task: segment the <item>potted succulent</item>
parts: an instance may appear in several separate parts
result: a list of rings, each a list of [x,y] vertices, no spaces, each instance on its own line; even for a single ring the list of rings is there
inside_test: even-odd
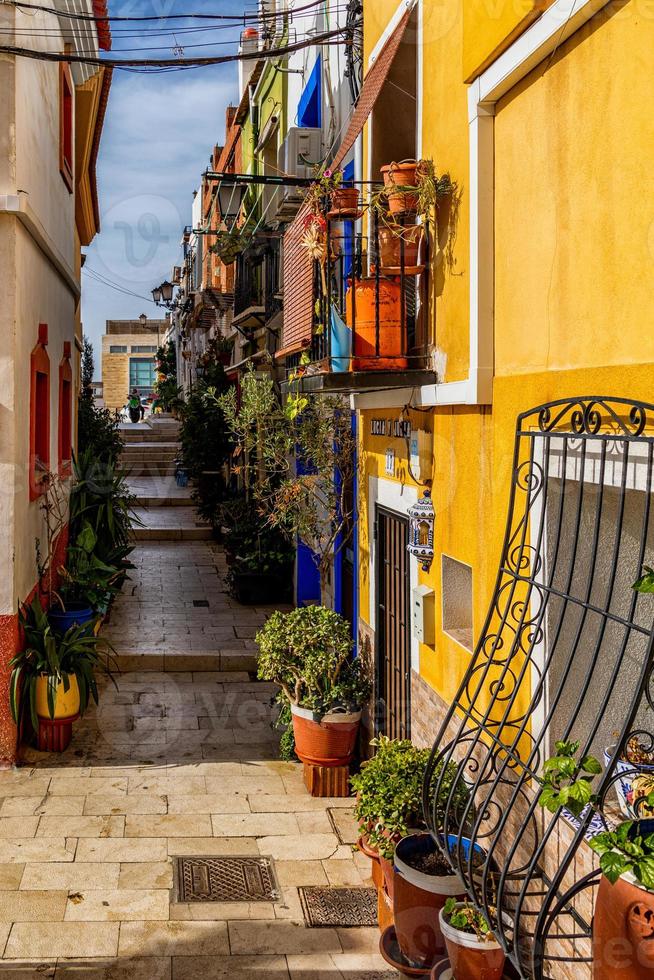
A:
[[[91,696],[98,703],[98,691],[95,675],[98,670],[111,676],[115,665],[112,645],[88,629],[88,624],[72,626],[61,634],[54,630],[38,599],[34,597],[31,606],[20,610],[20,623],[24,636],[24,648],[11,659],[10,706],[13,719],[20,729],[26,720],[30,720],[37,737],[38,746],[40,750],[63,751],[70,742],[73,721],[85,712]]]
[[[364,674],[360,659],[352,657],[351,625],[336,612],[320,606],[308,606],[285,613],[276,610],[257,635],[256,640],[259,647],[258,678],[278,684],[291,707],[296,754],[303,762],[324,767],[335,767],[348,765],[354,752],[361,716],[361,707],[369,698],[370,684]]]
[[[654,835],[648,829],[651,820],[626,820],[614,828],[595,834],[587,843],[599,856],[602,875],[595,905],[593,924],[593,980],[641,980],[645,973],[654,970],[654,953],[651,940],[651,922],[654,915]],[[545,761],[539,803],[554,814],[563,807],[577,817],[588,808],[598,809],[598,798],[593,791],[592,780],[603,771],[600,762],[590,755],[577,760],[580,742],[560,741],[556,743],[556,755]],[[642,805],[646,812],[654,807],[654,792],[643,798]],[[619,947],[622,951],[618,963],[614,953]]]
[[[394,162],[380,169],[385,183],[382,197],[386,199],[391,216],[395,219],[403,218],[407,215],[419,215],[425,218],[430,217],[440,200],[452,194],[454,187],[449,174],[436,175],[433,160],[406,160],[399,163]]]
[[[469,902],[460,902],[450,897],[439,912],[440,927],[444,938],[453,975],[458,980],[502,980],[504,973],[505,953],[497,941],[486,917]]]

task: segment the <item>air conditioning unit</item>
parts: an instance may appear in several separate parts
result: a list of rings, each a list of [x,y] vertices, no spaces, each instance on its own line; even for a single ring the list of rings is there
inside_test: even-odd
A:
[[[278,151],[278,168],[281,174],[306,179],[312,177],[321,160],[322,152],[322,134],[319,128],[291,127]],[[278,196],[275,216],[278,221],[287,221],[292,220],[302,203],[304,196],[301,188],[285,187],[280,189]]]

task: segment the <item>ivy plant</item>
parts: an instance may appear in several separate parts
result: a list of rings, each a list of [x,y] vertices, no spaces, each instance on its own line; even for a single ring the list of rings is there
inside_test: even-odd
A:
[[[588,755],[577,761],[576,757],[581,744],[577,741],[556,741],[555,746],[557,754],[544,762],[542,785],[539,804],[555,814],[560,807],[566,807],[577,818],[589,803],[595,800],[591,781],[603,771],[598,759]]]
[[[624,874],[631,873],[642,886],[654,892],[654,834],[641,835],[637,821],[624,821],[615,830],[598,834],[589,841],[591,848],[600,855],[600,868],[610,882],[614,883]],[[654,805],[654,792],[647,797],[648,805]]]

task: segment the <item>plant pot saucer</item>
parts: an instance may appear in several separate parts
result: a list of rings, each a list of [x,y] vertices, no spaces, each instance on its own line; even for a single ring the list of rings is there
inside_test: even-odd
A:
[[[446,957],[439,961],[433,968],[430,974],[430,980],[456,980],[451,967],[449,958]],[[509,974],[505,974],[505,980],[510,980]]]
[[[381,273],[386,276],[400,276],[402,273],[402,266],[388,266],[384,265],[380,267]],[[404,275],[409,276],[418,275],[424,272],[426,267],[424,264],[411,266],[404,266]]]
[[[395,969],[403,976],[408,977],[428,977],[431,973],[431,968],[423,968],[410,965],[406,960],[398,944],[396,933],[395,926],[391,925],[381,934],[379,947],[381,955],[386,962]]]
[[[358,220],[363,217],[363,211],[357,208],[343,208],[339,209],[330,210],[326,216],[328,221],[349,220]]]

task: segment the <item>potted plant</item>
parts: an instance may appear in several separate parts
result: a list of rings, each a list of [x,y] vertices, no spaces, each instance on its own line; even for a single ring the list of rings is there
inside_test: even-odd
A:
[[[593,921],[593,980],[641,980],[645,973],[654,970],[654,953],[651,940],[651,922],[654,917],[654,835],[648,830],[651,820],[626,820],[614,828],[595,834],[587,843],[600,857],[601,880],[596,899]],[[542,789],[538,802],[554,814],[563,807],[577,817],[588,808],[598,809],[598,798],[593,791],[592,780],[603,771],[600,762],[590,755],[577,760],[580,742],[560,741],[556,743],[556,755],[545,762],[541,781]],[[650,793],[643,801],[643,808],[654,808],[654,793]],[[614,951],[618,948],[624,950],[617,963]]]
[[[419,215],[425,218],[430,217],[439,201],[453,192],[454,186],[448,174],[437,177],[433,160],[406,160],[399,163],[394,162],[381,168],[384,184],[384,193],[391,216],[396,219],[409,215]]]
[[[646,807],[645,800],[654,790],[654,747],[645,744],[642,737],[635,736],[629,740],[625,749],[615,761],[616,771],[619,775],[615,787],[621,812],[630,819],[647,817],[654,818],[654,808]],[[616,752],[616,744],[607,747],[604,752],[605,767],[610,764]]]
[[[424,229],[422,225],[414,224],[405,226],[389,223],[381,226],[378,231],[380,271],[385,275],[394,276],[404,273],[406,275],[417,275],[425,270],[425,265],[421,258],[421,251],[424,238]]]
[[[110,597],[120,590],[119,582],[123,569],[104,563],[96,554],[97,536],[89,521],[84,521],[81,528],[74,541],[68,546],[65,565],[59,568],[60,587],[53,594],[60,607],[51,607],[48,614],[51,627],[62,634],[72,626],[86,624],[92,621],[98,612],[107,608]]]
[[[10,708],[13,719],[21,731],[24,720],[30,720],[36,734],[39,750],[63,751],[70,742],[73,721],[85,712],[90,696],[98,703],[98,693],[95,675],[98,670],[111,676],[114,668],[113,649],[110,644],[83,625],[72,626],[63,633],[56,633],[38,599],[34,598],[30,607],[20,610],[20,623],[24,636],[24,648],[9,662],[12,669],[10,684]]]
[[[363,671],[360,659],[352,657],[351,625],[336,612],[320,606],[308,606],[285,613],[276,610],[255,638],[259,648],[258,678],[278,684],[291,707],[296,754],[304,762],[323,767],[348,766],[353,754],[360,722],[362,706],[369,698],[370,684]]]
[[[449,898],[439,913],[440,927],[444,938],[453,975],[458,980],[502,980],[504,973],[505,953],[497,941],[486,917],[469,902],[460,902],[455,898]]]

